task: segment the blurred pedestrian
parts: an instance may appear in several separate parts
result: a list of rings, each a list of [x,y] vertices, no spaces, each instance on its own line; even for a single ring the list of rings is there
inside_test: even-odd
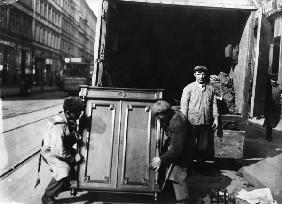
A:
[[[266,93],[264,110],[264,114],[265,120],[263,126],[265,127],[266,133],[265,137],[267,141],[273,141],[272,133],[272,129],[276,127],[278,124],[280,120],[281,110],[280,98],[281,92],[280,86],[277,82],[276,80],[272,80],[268,74],[267,78],[266,89]]]
[[[29,75],[24,75],[22,78],[21,82],[20,80],[20,86],[19,88],[21,97],[22,96],[26,96],[30,95],[31,91],[31,80]]]
[[[172,181],[176,197],[177,203],[187,204],[189,199],[189,192],[186,178],[187,179],[189,172],[189,168],[191,164],[193,152],[195,145],[195,141],[192,136],[188,134],[191,130],[192,127],[185,116],[177,109],[172,109],[169,103],[163,100],[158,100],[152,107],[152,114],[159,119],[164,130],[167,136],[168,140],[169,147],[167,151],[159,157],[154,157],[149,165],[157,172],[161,166],[168,167],[170,164],[168,175],[168,179]]]

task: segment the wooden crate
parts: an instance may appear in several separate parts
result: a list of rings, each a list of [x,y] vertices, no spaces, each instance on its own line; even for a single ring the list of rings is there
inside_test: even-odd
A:
[[[243,157],[244,147],[246,135],[246,133],[247,132],[243,131],[223,130],[223,137],[219,138],[220,137],[215,136],[214,143],[214,147],[215,157],[218,158],[223,158],[242,159]]]

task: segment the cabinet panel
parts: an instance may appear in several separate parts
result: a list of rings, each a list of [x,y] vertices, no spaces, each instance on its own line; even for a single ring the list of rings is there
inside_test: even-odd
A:
[[[92,186],[95,187],[95,182],[100,187],[106,186],[114,188],[116,187],[116,183],[117,153],[117,145],[116,140],[118,129],[118,123],[120,112],[119,103],[115,102],[107,101],[99,102],[95,101],[89,101],[87,107],[88,116],[91,118],[90,127],[88,131],[89,136],[87,142],[87,150],[86,161],[87,165],[85,169],[85,178],[86,182],[92,183]]]
[[[152,148],[153,145],[155,148],[155,137],[156,131],[155,124],[152,120],[151,115],[150,104],[131,102],[124,102],[122,106],[122,113],[123,111],[120,142],[120,159],[119,172],[118,179],[119,177],[118,186],[121,188],[147,189],[151,189],[154,183],[154,179],[152,174],[152,170],[149,169],[149,163],[152,157],[155,153]]]

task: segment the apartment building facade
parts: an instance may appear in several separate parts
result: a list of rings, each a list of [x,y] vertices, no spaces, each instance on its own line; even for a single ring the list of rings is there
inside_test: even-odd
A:
[[[60,80],[64,67],[64,58],[75,57],[83,58],[93,66],[93,54],[96,18],[92,10],[90,9],[85,0],[25,0],[20,0],[15,2],[0,5],[0,64],[1,86],[18,86],[21,80],[27,80],[31,81],[33,85],[42,85],[55,86]]]

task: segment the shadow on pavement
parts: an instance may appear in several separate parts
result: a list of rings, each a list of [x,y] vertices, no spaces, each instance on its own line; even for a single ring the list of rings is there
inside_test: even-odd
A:
[[[191,196],[196,202],[194,203],[210,203],[210,199],[217,191],[226,189],[231,183],[232,179],[222,174],[221,169],[230,169],[234,170],[239,168],[238,164],[235,161],[218,159],[213,163],[205,163],[204,166],[198,166],[196,162],[193,163],[193,167],[192,169],[191,176],[188,180],[188,183]]]
[[[195,204],[206,203],[210,203],[211,196],[216,194],[220,190],[224,190],[231,184],[232,178],[224,175],[221,169],[228,169],[226,168],[234,169],[238,169],[240,165],[234,161],[228,160],[222,160],[212,163],[205,163],[205,165],[200,167],[194,162],[191,172],[191,176],[187,180],[189,188],[192,203]],[[110,203],[148,203],[171,204],[176,202],[173,188],[171,182],[168,182],[163,191],[158,194],[158,200],[154,202],[154,198],[152,195],[148,195],[120,193],[90,192],[92,191],[86,192],[88,191],[78,192],[79,196],[75,197],[70,196],[61,198],[62,199],[57,200],[64,203],[74,203],[76,202],[81,203],[88,204],[96,202],[103,202],[103,204]]]
[[[117,193],[96,192],[93,192],[89,191],[77,197],[70,197],[66,198],[58,199],[59,202],[68,203],[80,202],[86,204],[88,204],[96,202],[103,202],[103,204],[110,203],[148,203],[159,203],[168,204],[175,203],[174,197],[173,193],[172,195],[170,194],[174,192],[167,192],[173,197],[169,198],[168,199],[168,194],[164,192],[160,193],[159,197],[157,201],[154,201],[154,197],[150,195],[133,194]]]
[[[262,159],[269,157],[274,157],[282,153],[282,131],[275,129],[273,129],[273,141],[267,141],[265,138],[265,129],[262,125],[250,122],[247,128],[247,136],[245,144],[244,155],[244,166],[252,164],[257,162],[261,160]]]

